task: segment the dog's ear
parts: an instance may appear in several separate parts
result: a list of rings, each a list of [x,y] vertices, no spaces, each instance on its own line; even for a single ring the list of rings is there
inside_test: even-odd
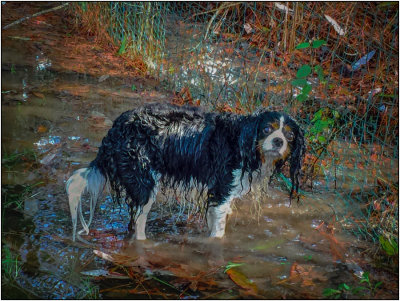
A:
[[[296,125],[295,138],[293,144],[293,148],[291,152],[290,159],[289,164],[290,162],[290,175],[292,186],[290,194],[290,198],[292,198],[294,190],[298,194],[300,174],[305,153],[306,145],[305,147],[304,135],[302,129]],[[299,202],[299,196],[298,199]]]
[[[251,115],[246,117],[240,125],[239,148],[244,171],[248,171],[253,170],[258,168],[260,164],[260,160],[259,155],[256,148],[257,146],[258,126],[260,122],[260,118],[256,115]]]

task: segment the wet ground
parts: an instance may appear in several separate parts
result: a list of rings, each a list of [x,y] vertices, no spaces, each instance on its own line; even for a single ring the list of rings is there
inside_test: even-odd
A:
[[[64,39],[77,34],[68,28],[68,22],[60,22],[63,12],[54,12],[48,16],[21,24],[2,32],[2,297],[7,299],[18,298],[66,299],[85,298],[121,299],[148,298],[162,299],[167,298],[231,299],[235,298],[324,298],[323,291],[328,288],[336,289],[343,283],[352,288],[366,285],[360,283],[363,272],[368,271],[369,262],[361,253],[368,248],[367,243],[341,230],[335,223],[335,210],[343,210],[331,207],[336,196],[323,190],[308,194],[301,204],[289,204],[288,193],[282,182],[275,181],[268,194],[258,198],[251,194],[236,202],[233,213],[228,220],[226,237],[221,240],[210,241],[207,237],[207,228],[204,219],[188,206],[183,208],[166,204],[161,192],[158,203],[150,214],[147,229],[149,239],[144,242],[130,242],[127,227],[129,220],[126,208],[113,203],[108,196],[99,206],[89,235],[83,237],[92,243],[72,242],[71,222],[65,189],[65,183],[72,171],[85,166],[95,157],[98,146],[115,118],[125,111],[151,101],[169,101],[173,96],[153,79],[142,79],[129,70],[122,70],[124,76],[115,76],[116,65],[98,70],[82,58],[82,71],[69,61],[69,57],[60,45],[74,48]],[[376,291],[366,288],[357,293],[343,288],[339,290],[341,298],[391,298],[399,292],[385,284],[384,288]],[[17,16],[45,9],[44,3],[24,8],[14,7],[14,13],[2,18],[3,25],[15,20]],[[381,279],[376,276],[371,282],[376,283]],[[86,62],[88,72],[83,72]]]

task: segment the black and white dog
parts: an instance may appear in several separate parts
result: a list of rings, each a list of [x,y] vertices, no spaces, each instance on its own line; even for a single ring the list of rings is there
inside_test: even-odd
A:
[[[118,117],[102,142],[96,158],[89,167],[77,170],[69,179],[66,186],[73,223],[73,237],[75,241],[78,212],[83,227],[83,231],[89,232],[89,228],[97,201],[101,196],[105,187],[110,187],[119,199],[123,193],[128,200],[131,214],[135,224],[135,239],[146,240],[145,229],[146,219],[157,193],[160,183],[189,190],[192,186],[205,187],[207,202],[207,221],[211,232],[210,237],[224,237],[226,218],[230,210],[231,201],[249,191],[253,178],[261,175],[269,180],[273,173],[279,171],[287,160],[290,164],[290,177],[292,182],[291,197],[294,191],[298,192],[300,171],[305,150],[303,132],[293,119],[285,114],[262,109],[253,114],[245,116],[228,113],[218,113],[206,112],[197,107],[162,104],[147,104],[142,107],[126,112]],[[86,191],[90,196],[90,217],[87,224],[83,217],[81,197]],[[136,212],[134,218],[131,212]]]

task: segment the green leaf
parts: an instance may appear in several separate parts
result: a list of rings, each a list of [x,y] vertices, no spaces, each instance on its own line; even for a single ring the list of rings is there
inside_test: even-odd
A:
[[[389,240],[384,237],[381,235],[379,238],[380,243],[385,252],[390,256],[392,256],[398,253],[398,247],[397,243],[393,240]]]
[[[136,91],[136,86],[133,84],[132,83],[131,89],[132,91]]]
[[[304,78],[308,76],[311,72],[311,68],[310,65],[306,64],[308,65],[302,65],[297,72],[296,77],[299,78]]]
[[[340,292],[342,291],[330,288],[326,288],[327,289],[324,289],[323,294],[326,298],[327,297],[334,295],[342,293]]]
[[[345,290],[350,290],[350,288],[347,284],[343,283],[339,285],[338,288],[342,290],[344,289]]]
[[[326,45],[327,43],[327,41],[323,40],[314,40],[312,43],[312,48],[317,48],[323,45]]]
[[[384,282],[380,281],[379,282],[375,284],[374,289],[378,288],[379,286],[383,284],[383,283]]]
[[[267,33],[271,30],[267,27],[262,27],[262,31],[266,33]]]
[[[314,117],[311,121],[311,122],[315,122],[317,119],[321,119],[322,115],[323,109],[321,109],[317,111],[314,115]]]
[[[312,260],[312,255],[307,255],[303,257],[305,258],[303,259],[308,260]]]
[[[307,99],[307,95],[302,93],[300,94],[295,98],[299,101],[302,102],[306,100]]]
[[[124,54],[126,50],[126,45],[127,37],[125,34],[124,37],[121,43],[120,50],[119,48],[118,54],[120,55]]]
[[[332,111],[332,112],[335,119],[338,119],[340,116],[340,114],[335,110]]]
[[[296,46],[295,49],[302,49],[310,47],[310,43],[306,42],[302,43],[301,43]]]
[[[306,79],[296,79],[294,80],[290,83],[294,86],[300,87],[304,87],[307,83]]]
[[[85,12],[87,11],[87,2],[78,2],[81,7],[84,13]]]
[[[367,288],[360,286],[356,287],[353,287],[351,290],[353,294],[355,294],[359,295],[360,293],[360,291],[367,290]]]
[[[302,90],[302,94],[308,95],[312,90],[312,86],[311,85],[307,83],[303,88]]]
[[[321,143],[326,143],[326,138],[323,136],[318,136],[318,141]]]
[[[228,263],[225,267],[224,273],[225,273],[230,269],[236,267],[238,267],[244,265],[244,263],[240,263],[228,262]]]
[[[398,2],[396,1],[387,1],[389,2],[384,2],[376,6],[379,8],[385,8],[385,7],[398,5]]]
[[[369,272],[364,272],[362,275],[362,280],[361,278],[360,283],[366,282],[368,283],[370,282],[369,277]]]
[[[319,65],[318,65],[314,67],[314,69],[316,73],[317,74],[320,81],[321,82],[325,81],[324,77],[324,73],[322,67]]]

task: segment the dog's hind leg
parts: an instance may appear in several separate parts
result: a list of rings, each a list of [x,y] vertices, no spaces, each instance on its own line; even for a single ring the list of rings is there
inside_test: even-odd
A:
[[[89,227],[93,218],[97,200],[100,198],[106,182],[105,178],[96,167],[90,167],[76,170],[66,183],[66,189],[68,196],[69,203],[73,227],[73,241],[75,241],[76,235],[78,212],[82,226],[84,229],[78,232],[78,235],[84,232],[89,233]],[[82,196],[84,192],[88,192],[90,196],[90,214],[88,223],[84,220],[82,209]]]
[[[67,182],[66,187],[66,191],[67,191],[70,209],[73,227],[73,241],[75,241],[77,225],[77,221],[78,211],[81,205],[81,198],[87,186],[86,173],[87,175],[88,169],[84,168],[78,170],[71,176]],[[83,219],[82,226],[87,230],[87,225]],[[81,219],[82,222],[82,216]]]

